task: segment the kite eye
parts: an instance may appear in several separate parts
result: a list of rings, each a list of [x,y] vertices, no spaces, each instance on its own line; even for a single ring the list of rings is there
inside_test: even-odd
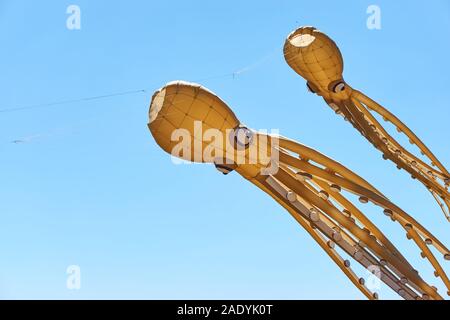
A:
[[[338,82],[332,86],[332,91],[335,93],[339,93],[345,90],[345,82],[341,81],[339,82]]]
[[[241,147],[247,148],[249,146],[253,139],[253,132],[249,129],[245,127],[239,127],[234,130],[233,139],[236,144]]]

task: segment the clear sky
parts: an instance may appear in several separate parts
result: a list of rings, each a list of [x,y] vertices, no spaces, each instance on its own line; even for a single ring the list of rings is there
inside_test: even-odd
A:
[[[344,56],[346,81],[386,106],[419,135],[448,168],[450,164],[450,89],[450,4],[447,0],[419,1],[121,1],[14,1],[0,0],[0,109],[61,101],[143,89],[147,92],[0,114],[0,298],[43,298],[72,299],[110,298],[191,299],[199,298],[310,299],[360,299],[364,298],[304,230],[272,199],[235,173],[224,177],[209,165],[175,165],[153,140],[146,126],[148,107],[152,92],[171,80],[197,81],[215,92],[228,103],[243,122],[255,129],[279,129],[281,134],[311,146],[336,159],[364,177],[433,232],[445,245],[450,246],[449,225],[429,193],[404,172],[398,172],[393,164],[382,160],[380,154],[347,123],[333,113],[320,98],[306,92],[304,81],[287,66],[281,53],[285,37],[299,25],[313,25],[327,33],[337,42]],[[439,283],[412,243],[407,241],[403,230],[384,217],[379,209],[368,207],[367,215],[377,223],[433,284]],[[81,8],[81,30],[70,30],[66,28],[67,8],[72,3]],[[71,264],[81,267],[81,289],[69,290],[66,286],[66,270]],[[381,8],[381,30],[368,30],[366,8],[373,3]],[[388,288],[380,291],[380,298],[395,298]],[[245,70],[234,77],[230,73]]]

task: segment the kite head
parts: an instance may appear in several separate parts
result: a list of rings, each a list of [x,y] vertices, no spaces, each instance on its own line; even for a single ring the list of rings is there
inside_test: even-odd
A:
[[[250,152],[259,134],[243,126],[229,107],[216,95],[200,85],[181,81],[177,81],[169,83],[154,93],[150,105],[148,126],[157,144],[165,151],[178,158],[193,162],[205,162],[214,163],[221,172],[226,173],[235,169],[239,166],[253,163],[260,164],[259,154],[256,154],[257,160],[253,159],[254,153]],[[247,169],[253,166],[246,166]]]
[[[313,27],[301,27],[290,34],[287,38],[284,47],[284,54],[286,61],[290,67],[307,81],[307,86],[310,91],[331,100],[335,99],[338,100],[348,98],[351,88],[347,86],[343,79],[343,62],[341,54],[334,41],[320,31]]]

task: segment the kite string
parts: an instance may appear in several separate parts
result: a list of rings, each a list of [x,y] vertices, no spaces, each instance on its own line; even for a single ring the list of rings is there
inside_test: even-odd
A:
[[[42,108],[52,106],[68,104],[78,102],[96,100],[103,99],[111,97],[128,95],[132,94],[141,93],[146,93],[146,89],[141,89],[139,90],[125,91],[108,94],[102,95],[92,96],[74,99],[58,101],[54,102],[38,104],[25,106],[13,107],[8,108],[0,109],[0,113],[5,113],[25,110],[37,108]]]
[[[147,93],[149,89],[140,89],[136,90],[133,90],[117,92],[101,95],[84,97],[82,98],[71,99],[52,102],[39,104],[20,106],[4,108],[0,109],[0,113],[7,113],[27,110],[69,104],[79,102],[97,100],[120,96],[130,95],[134,94],[143,93]],[[252,63],[233,72],[192,80],[195,82],[205,81],[208,80],[229,77],[235,79],[235,77],[242,74],[252,70],[267,61],[270,57],[274,55],[274,49],[268,54]]]

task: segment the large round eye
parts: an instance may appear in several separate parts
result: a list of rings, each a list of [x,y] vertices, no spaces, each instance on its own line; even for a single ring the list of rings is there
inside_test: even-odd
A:
[[[245,127],[239,127],[234,130],[234,137],[233,137],[236,144],[242,147],[248,147],[251,142],[252,142],[253,136],[253,132],[249,129]]]
[[[337,83],[333,85],[332,90],[335,93],[339,93],[345,90],[345,84],[342,80],[341,82],[337,82]]]

